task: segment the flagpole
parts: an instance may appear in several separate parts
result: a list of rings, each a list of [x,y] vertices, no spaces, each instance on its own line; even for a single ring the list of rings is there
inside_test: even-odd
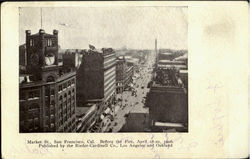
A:
[[[42,28],[42,8],[40,8],[41,16],[41,30]]]

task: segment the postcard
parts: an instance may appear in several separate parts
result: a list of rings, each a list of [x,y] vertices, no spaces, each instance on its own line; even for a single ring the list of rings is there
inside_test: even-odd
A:
[[[134,159],[155,158],[159,159],[172,158],[243,158],[248,156],[248,107],[249,39],[248,4],[244,2],[177,2],[173,1],[165,2],[142,1],[86,2],[27,2],[3,3],[1,7],[1,53],[2,123],[2,158],[89,158],[123,158]]]

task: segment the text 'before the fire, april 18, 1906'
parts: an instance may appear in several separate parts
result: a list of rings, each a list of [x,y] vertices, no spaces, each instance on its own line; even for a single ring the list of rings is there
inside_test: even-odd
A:
[[[49,148],[47,149],[54,148],[103,148],[107,147],[118,148],[140,148],[138,147],[145,148],[150,148],[159,147],[164,148],[162,147],[168,148],[173,147],[173,141],[171,140],[162,140],[164,141],[158,140],[133,140],[129,139],[123,140],[97,140],[89,139],[87,140],[37,140],[31,141],[33,140],[27,140],[27,145],[37,145],[39,149],[40,148]]]

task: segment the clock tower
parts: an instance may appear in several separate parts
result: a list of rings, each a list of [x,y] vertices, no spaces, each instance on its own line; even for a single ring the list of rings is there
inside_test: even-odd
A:
[[[57,30],[53,30],[53,34],[48,34],[42,29],[41,28],[37,34],[35,34],[31,35],[31,31],[30,30],[26,30],[26,38],[27,58],[27,69],[28,73],[35,75],[36,80],[42,80],[46,82],[48,76],[52,76],[55,80],[58,76],[58,32]]]

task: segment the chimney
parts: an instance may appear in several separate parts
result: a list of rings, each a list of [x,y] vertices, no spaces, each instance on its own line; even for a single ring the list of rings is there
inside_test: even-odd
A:
[[[58,35],[58,30],[53,30],[53,35]]]
[[[30,30],[26,30],[26,36],[28,36],[32,33],[31,32]]]
[[[40,29],[39,32],[39,34],[44,34],[46,32],[42,29]]]

